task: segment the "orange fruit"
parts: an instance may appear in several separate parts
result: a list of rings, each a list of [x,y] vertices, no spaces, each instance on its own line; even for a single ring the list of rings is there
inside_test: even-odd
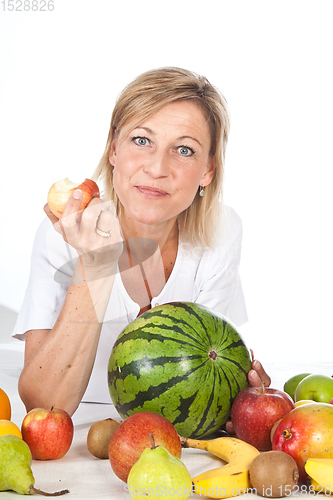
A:
[[[11,419],[11,406],[10,401],[6,393],[0,387],[0,419],[4,419],[9,420]]]
[[[0,436],[7,435],[14,435],[22,439],[22,435],[20,430],[17,425],[12,422],[8,420],[3,419],[1,420],[0,421]]]

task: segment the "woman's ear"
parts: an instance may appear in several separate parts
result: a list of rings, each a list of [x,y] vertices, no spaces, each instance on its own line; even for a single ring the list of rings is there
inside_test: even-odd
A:
[[[201,179],[200,184],[200,185],[205,186],[207,186],[212,180],[213,179],[216,167],[216,165],[215,158],[211,158],[209,161],[204,173]]]
[[[112,166],[116,165],[115,164],[116,158],[116,142],[114,139],[111,144],[111,146],[109,154],[109,161]]]

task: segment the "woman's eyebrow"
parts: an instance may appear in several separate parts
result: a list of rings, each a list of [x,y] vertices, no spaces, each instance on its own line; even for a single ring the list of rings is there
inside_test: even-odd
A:
[[[179,139],[177,140],[190,139],[196,142],[201,146],[202,146],[201,142],[199,140],[192,136],[186,135],[182,136],[177,138]]]
[[[155,135],[153,131],[149,128],[144,126],[137,126],[139,127],[135,127],[133,130],[133,132],[137,130],[144,130],[148,133],[154,135]]]
[[[184,135],[177,138],[177,140],[179,140],[190,139],[196,142],[201,146],[202,146],[201,142],[199,140],[192,136],[188,135]],[[133,131],[133,132],[136,130],[143,130],[152,135],[156,135],[153,131],[153,130],[148,127],[144,126],[137,126]]]

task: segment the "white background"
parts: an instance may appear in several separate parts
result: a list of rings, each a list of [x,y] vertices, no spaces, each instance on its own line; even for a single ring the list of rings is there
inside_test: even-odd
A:
[[[231,132],[227,154],[224,201],[234,207],[243,220],[244,236],[241,272],[250,321],[241,330],[248,345],[262,361],[277,362],[332,361],[332,203],[333,41],[332,18],[333,6],[331,1],[255,0],[158,1],[54,0],[54,10],[49,12],[3,12],[4,2],[0,1],[0,163],[1,167],[0,196],[1,279],[0,304],[15,311],[20,309],[28,279],[30,255],[35,231],[44,216],[43,210],[49,186],[65,176],[78,183],[91,175],[104,151],[114,101],[123,87],[139,74],[149,69],[168,65],[184,67],[204,75],[226,95],[231,115]]]

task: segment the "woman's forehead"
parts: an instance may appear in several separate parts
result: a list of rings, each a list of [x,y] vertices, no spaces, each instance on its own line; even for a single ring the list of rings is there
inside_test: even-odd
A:
[[[146,129],[147,132],[154,133],[156,128],[162,127],[171,127],[180,129],[182,128],[190,130],[200,135],[209,135],[209,128],[206,117],[200,106],[195,103],[188,101],[177,101],[162,106],[159,110],[144,116],[141,114],[136,115],[123,124],[120,131],[121,135],[125,135],[138,128]]]

